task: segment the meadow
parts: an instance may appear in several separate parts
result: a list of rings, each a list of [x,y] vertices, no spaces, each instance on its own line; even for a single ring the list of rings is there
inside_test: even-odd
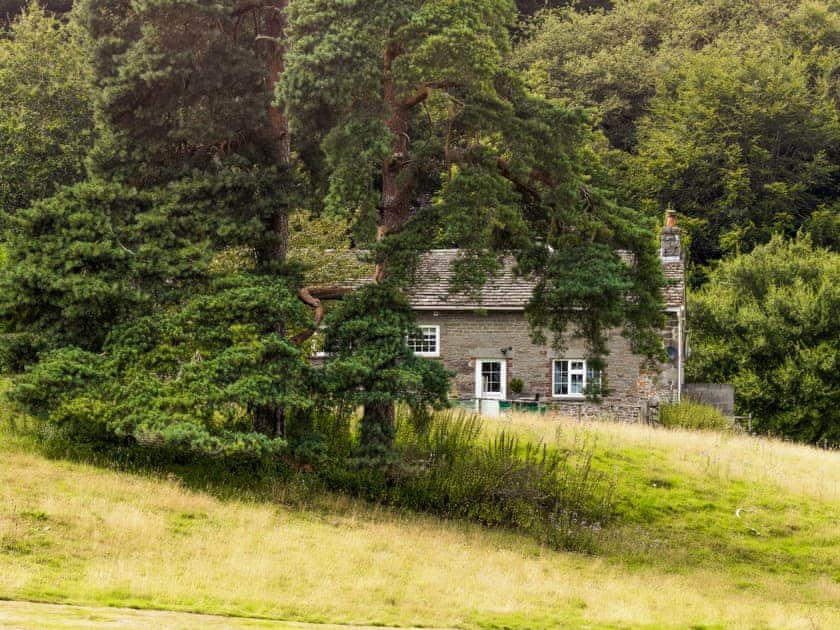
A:
[[[554,551],[518,534],[381,507],[307,488],[305,479],[241,489],[197,486],[172,471],[133,473],[44,457],[34,439],[11,429],[8,417],[0,434],[0,599],[194,612],[250,618],[344,624],[474,628],[840,628],[840,453],[742,435],[522,416],[504,422],[486,421],[484,432],[510,431],[576,452],[585,444],[593,454],[593,465],[614,479],[617,518],[598,532],[598,550],[590,555]]]

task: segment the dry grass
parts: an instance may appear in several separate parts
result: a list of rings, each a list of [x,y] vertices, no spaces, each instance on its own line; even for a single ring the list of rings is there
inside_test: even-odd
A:
[[[713,478],[722,481],[731,480],[770,485],[788,492],[822,501],[840,503],[840,452],[823,450],[779,440],[736,433],[655,428],[649,425],[608,422],[580,422],[562,417],[539,418],[528,414],[514,414],[506,422],[490,421],[489,426],[493,429],[510,427],[533,440],[557,443],[568,447],[586,440],[595,440],[602,449],[617,451],[632,447],[660,451],[667,459],[667,463],[686,475]]]
[[[13,446],[0,447],[0,598],[183,610],[292,620],[447,627],[687,627],[712,624],[728,628],[840,628],[840,575],[818,570],[795,573],[764,570],[765,564],[728,566],[726,558],[692,565],[669,565],[667,560],[630,564],[618,556],[598,558],[549,551],[517,536],[422,517],[400,515],[339,498],[326,499],[318,509],[293,510],[278,504],[223,500],[186,490],[177,480],[147,478],[54,461]],[[719,484],[758,478],[785,493],[806,495],[811,503],[830,511],[837,505],[840,464],[837,456],[801,447],[753,439],[605,424],[582,427],[573,422],[516,418],[516,430],[568,443],[596,437],[600,446],[615,451],[639,449],[662,453],[674,475],[704,476]],[[838,525],[820,520],[802,535],[823,537],[837,549]]]

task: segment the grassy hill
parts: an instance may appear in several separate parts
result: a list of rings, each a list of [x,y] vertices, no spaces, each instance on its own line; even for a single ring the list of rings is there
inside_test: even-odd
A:
[[[29,439],[0,428],[0,599],[159,609],[273,619],[356,624],[478,628],[620,627],[837,628],[840,620],[840,454],[762,439],[613,424],[578,424],[574,421],[515,419],[515,431],[562,446],[594,444],[595,466],[615,476],[619,522],[601,531],[600,554],[593,556],[555,552],[514,534],[373,507],[352,500],[310,493],[303,483],[237,491],[230,488],[193,488],[175,474],[137,475],[45,458]],[[502,425],[487,423],[489,433]]]

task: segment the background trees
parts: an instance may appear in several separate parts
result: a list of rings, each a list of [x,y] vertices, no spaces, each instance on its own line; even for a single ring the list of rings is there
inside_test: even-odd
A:
[[[808,440],[836,439],[836,423],[824,403],[837,394],[835,377],[820,367],[831,363],[824,344],[836,344],[824,318],[804,312],[831,299],[809,279],[797,290],[804,269],[783,257],[799,257],[823,270],[828,252],[815,253],[804,240],[787,246],[784,240],[808,232],[811,243],[837,251],[840,216],[840,159],[838,139],[840,13],[836,3],[819,0],[719,0],[699,3],[687,0],[619,0],[607,11],[584,12],[567,7],[541,14],[516,51],[514,59],[536,91],[594,110],[604,140],[595,146],[619,188],[618,199],[652,217],[671,207],[679,213],[689,249],[690,286],[701,291],[689,304],[689,329],[694,342],[689,371],[692,378],[735,382],[741,411],[764,416],[763,429]],[[761,291],[749,289],[761,273],[765,274]],[[749,265],[756,267],[756,279],[747,280]],[[785,348],[795,348],[788,359]]]
[[[594,108],[607,142],[600,147],[623,191],[623,201],[656,215],[669,206],[693,220],[683,223],[691,234],[695,282],[703,282],[700,267],[738,250],[746,252],[778,231],[791,237],[803,225],[810,230],[811,215],[832,206],[838,192],[836,142],[838,101],[836,97],[838,13],[831,3],[770,0],[746,3],[739,0],[699,3],[678,0],[646,2],[623,0],[607,12],[581,13],[568,9],[547,14],[517,51],[517,62],[527,71],[530,82],[542,93]],[[817,217],[824,236],[831,223]]]
[[[639,123],[635,180],[629,185],[637,188],[640,203],[657,208],[672,206],[692,220],[692,260],[697,264],[707,264],[726,253],[747,252],[776,233],[792,237],[822,205],[833,205],[840,189],[840,155],[837,151],[840,129],[836,104],[827,96],[831,90],[822,74],[814,72],[809,59],[776,39],[741,45],[722,40],[699,53],[686,54],[678,70],[666,74],[649,104],[649,115]]]
[[[47,14],[37,2],[32,2],[13,24],[5,37],[0,38],[0,213],[7,215],[27,206],[34,200],[49,196],[60,187],[78,181],[84,177],[84,161],[93,140],[93,115],[90,90],[92,74],[85,62],[83,34],[76,25],[66,24]]]

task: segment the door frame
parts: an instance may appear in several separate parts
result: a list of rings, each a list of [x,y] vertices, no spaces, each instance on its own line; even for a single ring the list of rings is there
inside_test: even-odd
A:
[[[475,393],[477,399],[502,400],[506,400],[507,388],[506,377],[507,379],[507,359],[486,358],[484,359],[475,359]],[[498,363],[501,367],[500,377],[501,381],[501,392],[498,394],[485,394],[482,390],[482,367],[484,363]]]

